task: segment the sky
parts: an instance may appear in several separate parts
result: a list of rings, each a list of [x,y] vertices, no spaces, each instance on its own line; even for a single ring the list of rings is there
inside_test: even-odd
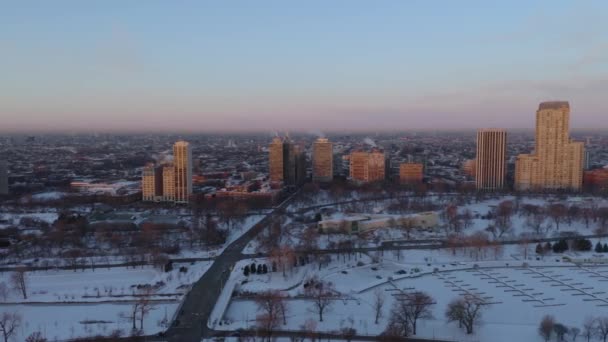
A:
[[[55,0],[51,1],[7,0],[0,4],[0,131],[262,131],[408,130],[417,129],[533,128],[538,102],[550,100],[568,100],[571,106],[571,128],[608,128],[608,1],[577,1],[397,0],[215,1]]]

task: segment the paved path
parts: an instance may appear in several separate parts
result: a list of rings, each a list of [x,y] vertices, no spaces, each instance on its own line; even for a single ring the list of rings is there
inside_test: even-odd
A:
[[[213,334],[207,326],[207,321],[236,262],[245,258],[251,258],[251,256],[245,256],[241,253],[248,243],[256,237],[269,223],[275,215],[288,205],[289,201],[298,193],[295,192],[272,212],[266,216],[239,238],[233,242],[216,258],[213,264],[207,271],[194,285],[184,300],[175,320],[167,331],[165,340],[172,342],[199,342],[202,337],[208,337]]]

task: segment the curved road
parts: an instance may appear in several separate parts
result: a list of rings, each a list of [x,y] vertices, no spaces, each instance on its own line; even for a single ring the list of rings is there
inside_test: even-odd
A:
[[[199,342],[204,337],[208,337],[213,334],[207,326],[207,319],[210,315],[234,265],[240,260],[245,258],[249,258],[253,256],[245,256],[241,253],[248,243],[256,237],[268,224],[280,209],[285,208],[298,192],[297,191],[256,224],[246,233],[229,245],[215,260],[213,264],[207,271],[193,286],[184,299],[175,320],[165,334],[165,340],[172,342]]]

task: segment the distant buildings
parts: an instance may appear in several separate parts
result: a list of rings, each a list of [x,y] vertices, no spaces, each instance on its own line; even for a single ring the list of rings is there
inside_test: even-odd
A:
[[[155,167],[154,165],[149,165],[144,168],[142,175],[142,201],[153,201],[157,202],[162,200],[162,195],[163,191],[162,186],[163,181],[162,176],[162,166]]]
[[[192,152],[190,144],[185,141],[178,141],[173,145],[175,176],[175,201],[178,203],[187,203],[192,193]]]
[[[421,183],[423,179],[423,164],[419,163],[401,163],[399,169],[399,179],[401,184],[412,184]]]
[[[477,189],[484,190],[489,190],[502,189],[504,186],[506,167],[506,131],[499,129],[482,129],[477,132],[477,141],[475,175]]]
[[[462,170],[467,176],[475,178],[476,176],[476,160],[474,159],[469,159],[471,160],[466,160],[462,165]]]
[[[608,189],[608,168],[603,168],[584,172],[583,182],[586,190],[592,191],[597,190],[604,190]]]
[[[333,145],[327,138],[319,138],[313,143],[312,164],[312,173],[313,181],[318,182],[331,182],[333,178]]]
[[[175,173],[175,169],[173,165],[167,165],[162,168],[163,189],[162,200],[166,202],[176,202],[176,192]]]
[[[583,176],[584,146],[583,142],[575,142],[569,138],[569,118],[570,110],[569,103],[564,101],[544,102],[540,104],[536,117],[536,146],[533,154],[522,154],[517,157],[515,172],[515,190],[545,190],[565,189],[577,191],[581,189]]]
[[[284,185],[291,186],[302,184],[306,178],[306,156],[299,146],[297,146],[288,138],[282,139],[278,137],[275,137],[269,147],[269,174],[271,182],[283,182]]]
[[[9,191],[8,184],[8,168],[6,162],[0,161],[0,195],[8,195]]]
[[[371,182],[385,180],[385,159],[384,152],[378,150],[374,150],[370,152],[360,151],[351,152],[350,157],[350,179],[357,182]]]
[[[269,177],[271,182],[282,182],[284,178],[284,174],[283,173],[284,169],[283,160],[283,141],[279,137],[275,137],[270,144],[269,149]]]
[[[164,202],[187,203],[192,193],[192,152],[189,143],[184,141],[178,141],[173,145],[174,159],[174,163],[159,166],[149,165],[144,168],[142,175],[142,201]]]

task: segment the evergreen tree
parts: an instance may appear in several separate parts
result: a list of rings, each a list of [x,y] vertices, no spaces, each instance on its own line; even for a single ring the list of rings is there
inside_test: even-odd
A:
[[[538,254],[544,254],[544,249],[543,247],[539,242],[536,246],[535,253]]]
[[[257,268],[257,272],[258,274],[262,274],[263,272],[263,268],[262,264],[258,264]]]
[[[254,263],[252,263],[250,267],[250,270],[252,274],[255,274],[256,272],[256,264]]]
[[[263,264],[263,274],[267,274],[268,272],[268,268],[266,264]]]
[[[248,276],[250,272],[249,265],[246,265],[244,268],[243,272],[245,276]]]
[[[598,253],[603,253],[603,248],[602,244],[598,241],[595,247],[595,252]]]
[[[603,247],[603,251],[604,253],[608,253],[608,245],[606,242]]]

